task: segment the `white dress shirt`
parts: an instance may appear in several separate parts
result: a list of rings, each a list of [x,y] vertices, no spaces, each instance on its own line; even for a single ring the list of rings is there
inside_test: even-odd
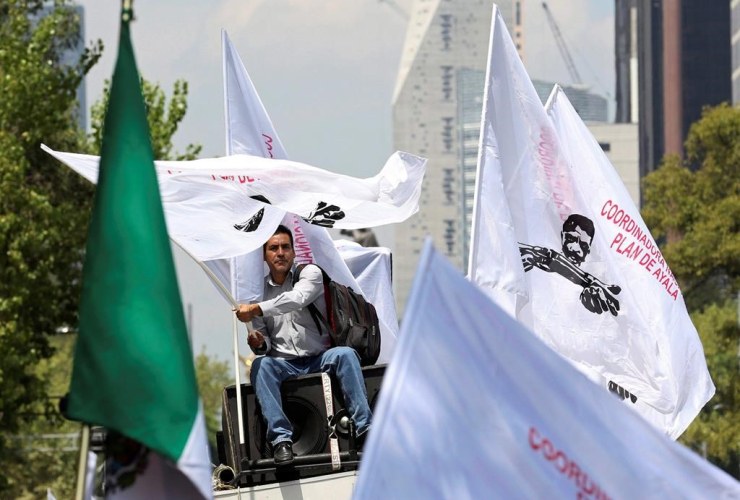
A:
[[[326,309],[322,273],[318,266],[308,265],[302,270],[299,281],[293,286],[294,268],[288,275],[282,285],[277,285],[269,274],[265,279],[263,302],[258,302],[263,314],[253,319],[253,328],[264,334],[265,342],[261,349],[252,349],[257,356],[263,354],[286,359],[320,355],[331,346],[329,334],[323,324],[319,332],[307,307],[311,302],[315,304],[322,315],[326,316]]]

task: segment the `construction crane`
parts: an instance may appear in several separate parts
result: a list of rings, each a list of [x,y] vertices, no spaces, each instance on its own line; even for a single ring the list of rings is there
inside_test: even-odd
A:
[[[559,50],[565,62],[568,71],[574,84],[581,84],[582,81],[560,30],[546,2],[542,2],[542,6],[544,10],[555,39]]]
[[[405,20],[408,21],[410,17],[408,13],[393,0],[378,0],[378,3],[385,3],[390,7],[400,16]]]

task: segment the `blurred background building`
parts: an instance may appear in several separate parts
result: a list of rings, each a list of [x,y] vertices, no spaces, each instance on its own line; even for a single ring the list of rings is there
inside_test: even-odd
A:
[[[464,124],[468,118],[479,128],[480,105],[489,39],[492,2],[485,0],[431,0],[413,2],[393,98],[393,128],[394,148],[419,154],[429,159],[421,196],[419,213],[404,223],[397,225],[395,230],[394,279],[396,298],[400,316],[407,298],[425,236],[431,234],[437,246],[457,267],[462,268],[466,259],[463,208],[464,177],[461,161],[467,153],[462,146],[465,141],[473,141],[477,151],[477,132],[464,133]],[[521,55],[524,47],[521,0],[504,0],[497,3]],[[473,159],[472,174],[474,179],[475,167]]]
[[[560,85],[571,103],[581,118],[587,122],[608,122],[608,102],[606,98],[591,91],[591,87],[585,83],[568,85],[560,83]],[[532,82],[537,93],[543,104],[546,102],[556,83],[534,79]]]
[[[85,51],[85,38],[84,7],[77,5],[67,6],[74,11],[75,15],[79,17],[80,32],[75,44],[65,50],[60,61],[64,65],[76,65]],[[78,121],[81,131],[87,131],[87,111],[86,92],[85,77],[77,88],[76,97],[78,104]],[[56,8],[49,4],[41,8],[32,20],[36,22],[45,17]]]
[[[691,125],[700,118],[703,107],[732,101],[733,87],[731,61],[730,7],[732,2],[734,15],[738,16],[735,1],[719,0],[647,0],[636,2],[639,103],[639,136],[640,178],[658,168],[663,156],[668,153],[683,154],[683,145]]]

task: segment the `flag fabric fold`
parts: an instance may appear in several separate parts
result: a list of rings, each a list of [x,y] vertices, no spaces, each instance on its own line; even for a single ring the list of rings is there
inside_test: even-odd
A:
[[[357,243],[344,240],[336,240],[334,243],[342,260],[347,266],[355,278],[365,298],[374,305],[380,322],[382,335],[381,350],[377,363],[381,364],[390,362],[398,335],[398,323],[392,287],[392,256],[389,248],[379,247],[362,247]]]
[[[687,315],[675,280],[607,159],[583,148],[583,130],[571,125],[566,129],[556,127],[542,106],[499,13],[494,9],[481,137],[470,272],[470,279],[485,289],[489,295],[554,349],[604,388],[617,394],[632,408],[650,407],[643,414],[657,412],[650,420],[675,439],[679,436],[713,393],[700,343]],[[616,225],[630,223],[630,230],[639,227],[642,248],[615,240],[621,230]],[[671,335],[682,337],[678,351],[671,346]],[[658,280],[643,269],[645,265],[651,266],[651,273],[660,272]],[[646,284],[651,296],[636,290]],[[618,221],[613,220],[622,205]]]
[[[103,426],[125,437],[123,448],[109,449],[108,496],[112,498],[211,498],[210,467],[204,421],[197,389],[194,366],[156,176],[144,102],[129,32],[130,9],[123,9],[118,57],[112,80],[109,105],[105,121],[100,171],[85,255],[79,327],[69,399],[69,416],[77,420]]]
[[[155,161],[169,235],[201,261],[237,256],[261,247],[284,217],[281,211],[269,210],[269,205],[294,214],[319,227],[352,229],[401,222],[417,212],[426,160],[408,153],[398,152],[391,156],[381,171],[374,177],[362,179],[334,173],[296,162],[243,155],[188,161]],[[92,182],[97,182],[99,158],[95,156],[56,152],[43,145],[45,150]]]
[[[397,499],[559,498],[568,499],[653,498],[740,498],[740,483],[693,452],[668,438],[624,405],[622,401],[596,385],[488,298],[481,289],[467,280],[427,241],[421,257],[394,356],[385,377],[354,495],[354,500]]]

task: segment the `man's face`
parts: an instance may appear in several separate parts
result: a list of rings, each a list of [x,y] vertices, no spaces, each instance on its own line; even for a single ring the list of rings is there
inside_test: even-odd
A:
[[[562,249],[565,256],[576,264],[582,263],[586,258],[590,251],[590,247],[592,239],[586,232],[577,225],[574,229],[562,232]]]
[[[290,270],[294,261],[295,254],[291,244],[290,237],[286,234],[276,234],[269,239],[266,245],[264,253],[264,258],[270,270],[271,275],[276,276],[287,274]]]

